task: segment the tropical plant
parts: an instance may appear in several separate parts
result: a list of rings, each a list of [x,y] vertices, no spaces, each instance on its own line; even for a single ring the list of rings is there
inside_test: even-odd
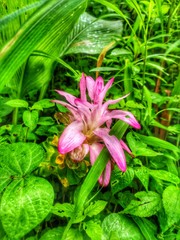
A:
[[[134,0],[114,1],[98,0],[89,1],[83,0],[49,0],[16,1],[0,0],[0,79],[0,122],[0,239],[7,240],[90,239],[94,240],[107,239],[178,240],[180,235],[179,160],[180,121],[179,117],[180,97],[179,52],[179,0],[152,0],[148,1]],[[131,130],[128,124],[136,128]]]

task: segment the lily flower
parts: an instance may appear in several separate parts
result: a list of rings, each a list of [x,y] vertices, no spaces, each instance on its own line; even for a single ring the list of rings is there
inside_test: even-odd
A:
[[[126,171],[126,158],[123,149],[129,153],[131,152],[127,145],[122,140],[118,140],[117,137],[109,134],[113,118],[114,119],[119,119],[127,123],[136,129],[140,129],[140,125],[131,112],[119,110],[108,110],[109,105],[117,103],[128,95],[122,97],[115,100],[109,100],[104,102],[105,95],[112,85],[114,80],[113,78],[108,81],[106,85],[104,85],[104,79],[99,76],[95,81],[92,77],[82,74],[80,81],[80,99],[64,91],[56,90],[58,94],[64,97],[67,101],[53,100],[55,103],[63,105],[70,111],[71,115],[70,119],[71,123],[65,128],[59,139],[58,146],[58,151],[62,154],[69,154],[72,160],[77,161],[81,161],[89,152],[90,156],[90,163],[93,165],[103,147],[107,148],[111,156],[107,164],[105,169],[99,179],[99,183],[106,187],[109,183],[111,174],[112,164],[116,163],[120,170],[124,172]]]

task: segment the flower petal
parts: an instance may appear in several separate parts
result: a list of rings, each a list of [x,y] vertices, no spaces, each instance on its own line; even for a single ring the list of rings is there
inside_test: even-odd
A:
[[[136,119],[133,114],[127,111],[118,110],[114,110],[112,111],[110,113],[110,111],[106,113],[104,117],[101,119],[105,122],[110,119],[115,118],[115,119],[119,119],[127,123],[133,127],[137,129],[140,129],[141,127],[137,120]]]
[[[108,162],[105,169],[102,174],[98,180],[99,184],[104,187],[108,186],[109,182],[110,182],[111,172],[111,161],[108,161]]]
[[[88,94],[91,100],[93,100],[94,96],[94,88],[95,82],[93,78],[89,76],[86,76],[86,85],[88,92]]]
[[[86,138],[86,136],[81,132],[83,128],[83,124],[81,122],[75,121],[74,121],[67,127],[65,129],[60,137],[58,145],[58,151],[62,154],[63,154],[67,153],[71,151],[82,144]]]
[[[130,154],[132,154],[131,150],[129,148],[123,140],[120,140],[120,143],[123,149]]]
[[[90,156],[90,160],[92,166],[99,155],[104,146],[104,145],[99,143],[95,143],[89,146]]]
[[[102,113],[107,110],[109,105],[112,105],[117,103],[128,96],[130,95],[128,94],[124,95],[124,96],[114,100],[109,100],[104,103],[102,107]]]
[[[82,76],[80,80],[80,88],[81,100],[86,101],[87,101],[86,94],[86,79],[84,73],[82,73]]]
[[[65,106],[73,115],[74,119],[79,120],[79,121],[82,120],[81,115],[79,113],[78,109],[67,103],[63,101],[57,100],[52,100],[52,102]]]
[[[68,93],[60,90],[56,90],[56,92],[62,96],[64,96],[69,103],[74,106],[75,106],[74,100],[75,102],[76,97],[71,94]]]
[[[120,143],[118,139],[114,136],[110,136],[107,132],[108,131],[104,131],[104,129],[99,128],[94,131],[95,136],[96,135],[103,140],[107,148],[113,159],[116,163],[121,171],[126,171],[126,160],[124,152]]]
[[[103,78],[99,76],[96,80],[95,83],[93,91],[93,98],[94,104],[100,103],[99,102],[99,98],[100,94],[103,90],[104,88],[104,82]]]
[[[98,97],[98,103],[101,104],[102,104],[103,101],[107,92],[109,89],[110,88],[111,88],[113,81],[114,83],[114,78],[111,78],[107,83],[100,93]]]

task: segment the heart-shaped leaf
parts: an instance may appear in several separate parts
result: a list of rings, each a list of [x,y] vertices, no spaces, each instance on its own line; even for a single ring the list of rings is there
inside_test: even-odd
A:
[[[102,224],[103,234],[103,238],[101,238],[105,240],[114,239],[118,239],[125,240],[129,239],[134,240],[143,240],[144,238],[135,223],[129,218],[123,215],[120,215],[116,213],[111,213],[104,219]]]
[[[6,232],[11,239],[21,238],[30,231],[36,226],[47,216],[51,209],[53,203],[54,195],[53,189],[50,183],[44,179],[37,177],[31,176],[24,179],[23,178],[15,180],[7,187],[2,197],[1,202],[1,211],[0,215],[3,227]]]
[[[11,144],[8,145],[0,146],[0,167],[2,167],[5,171],[9,172],[12,176],[21,176],[21,177],[32,172],[40,163],[44,158],[44,154],[45,154],[43,149],[40,145],[33,143],[23,143],[20,142]]]

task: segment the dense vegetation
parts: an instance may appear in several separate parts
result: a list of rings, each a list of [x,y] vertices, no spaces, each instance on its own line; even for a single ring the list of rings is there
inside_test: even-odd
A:
[[[0,239],[5,240],[57,240],[61,239],[124,240],[180,240],[180,199],[179,182],[180,102],[180,81],[179,66],[180,41],[179,20],[180,2],[176,0],[115,0],[111,1],[101,0],[88,1],[84,0],[18,0],[14,1],[0,0],[0,142]],[[80,135],[77,124],[68,138],[75,142],[80,137],[86,137],[82,147],[93,146],[92,141],[100,141],[96,160],[92,164],[91,153],[87,153],[79,160],[73,160],[72,156],[76,155],[77,148],[64,153],[60,149],[63,144],[63,137],[58,141],[62,133],[73,121],[85,124],[84,116],[88,113],[92,114],[92,124],[95,124],[111,112],[123,115],[103,122],[102,127],[108,131],[108,136],[97,127],[92,138],[84,132]],[[110,79],[114,78],[114,82],[105,95],[99,82],[97,90],[91,91],[89,83],[82,82],[82,72],[84,77],[94,84],[89,76],[100,81],[102,76],[107,87]],[[119,101],[112,101],[107,111],[98,114],[93,119],[93,112],[104,97],[103,103],[126,96]],[[118,158],[123,152],[119,153],[115,146],[121,138],[120,150],[125,149],[125,154]],[[106,182],[110,165],[112,169],[110,180]],[[84,92],[85,86],[89,95],[87,104]],[[117,163],[125,164],[125,155],[127,170]],[[60,90],[73,95],[59,93],[54,90]],[[142,126],[140,130],[136,121]],[[70,104],[63,104],[67,100]]]

